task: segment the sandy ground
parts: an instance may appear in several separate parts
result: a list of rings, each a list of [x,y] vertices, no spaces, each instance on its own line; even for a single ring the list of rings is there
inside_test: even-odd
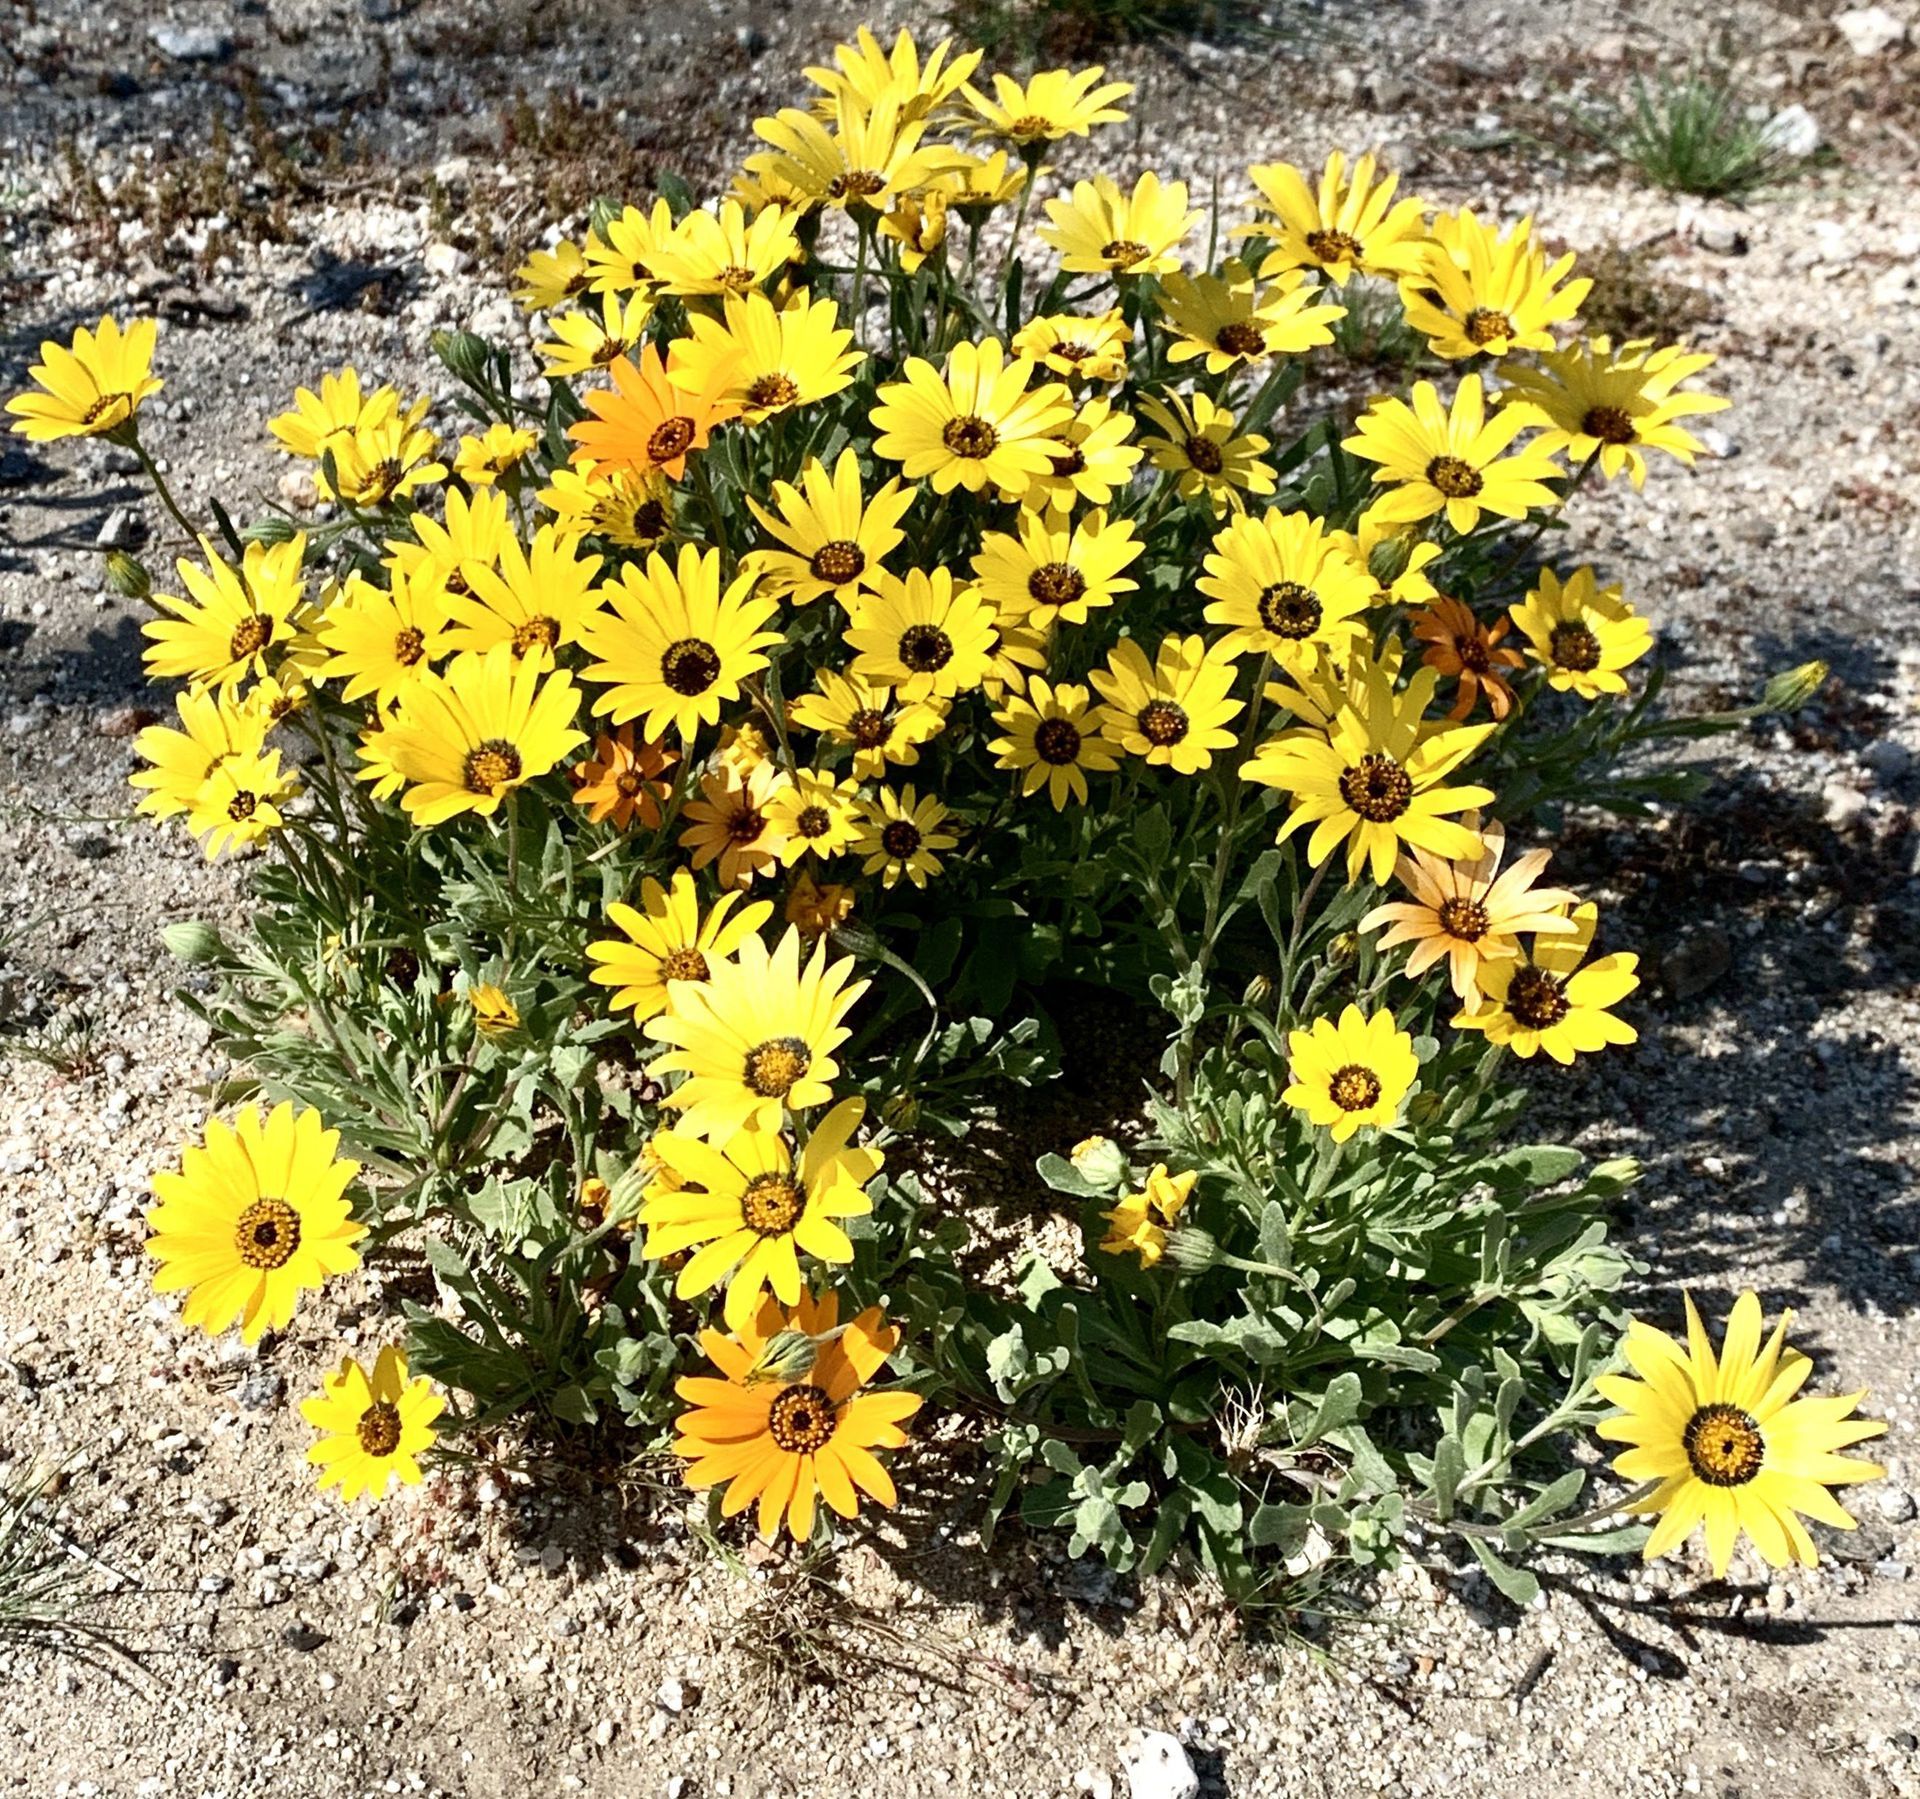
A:
[[[223,1061],[178,1005],[157,930],[176,917],[242,918],[244,879],[128,816],[128,707],[144,704],[135,612],[103,588],[97,538],[165,526],[109,451],[5,452],[0,476],[0,1025],[16,1034],[55,1008],[93,1020],[84,1069],[0,1060],[0,1457],[16,1472],[65,1460],[66,1527],[101,1558],[92,1582],[138,1661],[96,1668],[0,1646],[0,1790],[33,1795],[508,1795],[538,1785],[610,1797],[1123,1794],[1130,1731],[1177,1733],[1210,1795],[1920,1792],[1915,1422],[1920,892],[1913,870],[1920,742],[1920,201],[1913,173],[1917,50],[1858,59],[1816,9],[1660,7],[1661,38],[1614,6],[1556,8],[1551,30],[1476,3],[1278,11],[1280,39],[1126,57],[1142,120],[1105,141],[1106,160],[1233,180],[1245,159],[1384,145],[1434,201],[1528,208],[1570,245],[1618,244],[1685,295],[1733,399],[1718,460],[1582,506],[1574,535],[1656,619],[1678,694],[1722,703],[1786,662],[1827,657],[1835,684],[1808,714],[1722,742],[1701,803],[1639,825],[1576,825],[1563,854],[1660,974],[1642,996],[1639,1047],[1541,1081],[1535,1129],[1644,1160],[1648,1177],[1620,1220],[1664,1312],[1678,1282],[1795,1307],[1827,1387],[1871,1385],[1893,1479],[1863,1498],[1864,1525],[1816,1575],[1774,1579],[1744,1558],[1721,1585],[1695,1563],[1562,1570],[1537,1608],[1518,1616],[1438,1543],[1309,1647],[1257,1635],[1196,1584],[1128,1585],[1016,1536],[983,1558],[938,1459],[905,1457],[903,1508],[815,1571],[696,1542],[683,1495],[658,1471],[463,1467],[378,1514],[347,1516],[305,1485],[296,1399],[339,1345],[384,1330],[381,1288],[345,1282],[260,1355],[186,1336],[149,1288],[139,1246],[147,1175],[200,1120]],[[0,386],[12,391],[36,342],[110,307],[158,306],[170,320],[155,431],[186,497],[271,493],[280,474],[259,422],[294,386],[343,361],[417,384],[436,324],[517,330],[502,260],[562,207],[671,163],[709,181],[854,16],[846,9],[294,0],[165,8],[124,0],[14,0],[0,78]],[[1675,202],[1631,183],[1567,125],[1650,44],[1669,59],[1728,24],[1770,104],[1805,103],[1830,145],[1822,167],[1740,210]],[[183,62],[149,38],[155,22],[210,28],[221,54]],[[229,147],[207,157],[212,114],[230,117]]]

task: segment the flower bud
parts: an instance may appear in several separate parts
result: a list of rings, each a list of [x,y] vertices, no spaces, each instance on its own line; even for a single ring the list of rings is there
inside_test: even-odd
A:
[[[441,330],[433,333],[430,342],[435,354],[456,377],[468,383],[484,384],[492,357],[491,349],[485,340],[470,332]]]
[[[746,1384],[751,1385],[766,1381],[792,1382],[802,1379],[814,1370],[823,1343],[839,1335],[837,1330],[817,1339],[801,1330],[790,1327],[779,1331],[770,1339],[747,1372]]]
[[[1328,943],[1327,956],[1330,963],[1336,966],[1342,966],[1352,962],[1358,957],[1359,939],[1355,932],[1345,931],[1335,935]]]
[[[153,592],[150,574],[139,560],[127,552],[116,550],[108,553],[105,560],[107,577],[114,590],[127,599],[145,602]]]
[[[272,546],[289,542],[299,533],[299,527],[290,519],[276,515],[269,515],[248,524],[240,533],[244,542]]]
[[[1243,994],[1243,1004],[1251,1008],[1262,1008],[1270,1001],[1273,991],[1273,983],[1269,976],[1262,974],[1255,974],[1248,982]]]
[[[1217,1240],[1209,1233],[1194,1226],[1179,1226],[1168,1232],[1164,1252],[1166,1257],[1182,1269],[1191,1272],[1203,1272],[1219,1264],[1223,1258]]]
[[[1096,1135],[1075,1144],[1068,1159],[1076,1173],[1090,1185],[1108,1191],[1118,1187],[1127,1174],[1127,1160],[1118,1145],[1108,1138]]]
[[[223,959],[229,952],[216,928],[204,920],[177,921],[164,927],[161,934],[164,947],[178,961],[195,966],[210,964]]]
[[[1777,674],[1768,681],[1763,691],[1761,705],[1768,711],[1786,713],[1796,711],[1806,705],[1826,682],[1829,672],[1828,664],[1820,660],[1814,660]]]

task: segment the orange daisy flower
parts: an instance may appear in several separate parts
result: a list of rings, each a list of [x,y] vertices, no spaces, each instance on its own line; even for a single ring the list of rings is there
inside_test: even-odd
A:
[[[676,482],[684,475],[687,454],[706,448],[714,427],[738,414],[739,404],[722,398],[732,364],[716,364],[706,386],[697,392],[674,386],[657,346],[647,345],[638,364],[624,356],[609,365],[614,388],[589,390],[582,397],[592,417],[573,423],[568,433],[579,445],[571,459],[602,474],[626,469],[642,475],[657,472]]]
[[[679,757],[661,741],[636,741],[634,725],[630,722],[612,733],[598,733],[592,755],[573,766],[574,802],[587,809],[590,823],[612,822],[616,829],[628,830],[637,817],[647,829],[659,829],[663,821],[662,802],[668,793],[668,783],[662,778]]]
[[[771,872],[781,859],[787,840],[770,815],[773,800],[788,784],[788,778],[775,762],[762,761],[746,769],[722,762],[702,776],[700,795],[685,808],[686,827],[678,842],[691,853],[691,866],[696,871],[718,860],[718,879],[725,888],[747,888],[757,876]]]
[[[1463,601],[1442,595],[1409,617],[1414,638],[1428,645],[1421,662],[1457,683],[1456,695],[1448,716],[1457,721],[1466,719],[1484,694],[1495,721],[1506,718],[1516,698],[1504,670],[1523,668],[1525,659],[1518,649],[1500,647],[1511,625],[1504,615],[1489,627]]]
[[[711,1328],[701,1333],[701,1346],[722,1377],[683,1376],[675,1387],[690,1409],[681,1415],[673,1448],[688,1464],[684,1478],[696,1490],[726,1484],[721,1513],[733,1517],[758,1501],[758,1533],[770,1541],[783,1522],[796,1545],[812,1539],[820,1497],[843,1518],[856,1517],[859,1491],[884,1507],[897,1503],[895,1484],[872,1450],[905,1445],[902,1422],[920,1408],[922,1396],[899,1389],[863,1392],[898,1345],[899,1333],[873,1306],[838,1331],[838,1296],[804,1294],[791,1313],[769,1296],[751,1323],[733,1336]]]
[[[1363,931],[1388,926],[1378,943],[1381,949],[1413,944],[1405,972],[1415,980],[1443,957],[1448,959],[1454,993],[1469,1003],[1478,995],[1481,963],[1516,959],[1522,932],[1560,937],[1576,929],[1563,912],[1577,903],[1577,895],[1566,889],[1533,886],[1550,859],[1547,849],[1530,850],[1501,873],[1505,828],[1497,820],[1480,826],[1471,816],[1466,822],[1480,830],[1482,849],[1472,860],[1450,861],[1415,847],[1400,857],[1395,874],[1414,899],[1377,906],[1359,921]]]

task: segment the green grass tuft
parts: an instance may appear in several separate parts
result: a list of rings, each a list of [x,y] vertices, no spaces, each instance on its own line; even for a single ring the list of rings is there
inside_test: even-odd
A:
[[[1677,78],[1661,75],[1652,83],[1638,78],[1614,116],[1603,121],[1598,132],[1646,180],[1669,191],[1714,198],[1738,198],[1787,177],[1800,165],[1800,159],[1782,150],[1769,136],[1766,120],[1750,117],[1744,97],[1729,75],[1693,73]]]

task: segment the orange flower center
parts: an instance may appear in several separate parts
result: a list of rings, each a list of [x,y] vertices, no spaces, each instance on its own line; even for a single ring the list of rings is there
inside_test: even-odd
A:
[[[659,958],[659,973],[662,981],[706,981],[710,974],[709,964],[701,951],[688,945],[671,949]]]
[[[418,663],[424,654],[425,640],[423,632],[416,626],[406,626],[395,634],[392,653],[396,662],[403,667],[411,667]]]
[[[504,740],[494,739],[485,741],[467,754],[464,767],[464,782],[469,791],[493,796],[502,788],[518,779],[522,772],[522,760],[515,746]]]
[[[787,1175],[770,1172],[751,1177],[741,1197],[742,1220],[746,1227],[763,1236],[782,1235],[790,1231],[801,1216],[804,1206],[804,1193]]]
[[[1377,753],[1363,756],[1359,762],[1343,771],[1337,784],[1345,803],[1363,819],[1375,823],[1389,823],[1405,813],[1413,797],[1412,779],[1392,756]]]
[[[371,1405],[361,1416],[356,1427],[356,1436],[362,1450],[370,1457],[381,1458],[393,1455],[399,1446],[401,1435],[401,1422],[398,1410],[392,1403],[382,1401]]]
[[[749,1050],[744,1062],[744,1081],[761,1098],[783,1099],[808,1071],[811,1063],[811,1054],[804,1040],[797,1037],[782,1037],[763,1041]]]
[[[1105,244],[1101,251],[1101,257],[1109,266],[1117,270],[1127,270],[1150,255],[1147,246],[1135,240],[1116,239]]]
[[[1694,1476],[1713,1487],[1728,1488],[1749,1484],[1763,1469],[1766,1444],[1756,1421],[1748,1412],[1729,1404],[1715,1403],[1697,1409],[1684,1427],[1682,1441]]]
[[[786,1388],[773,1402],[768,1413],[768,1430],[775,1444],[783,1451],[797,1455],[816,1453],[831,1441],[837,1425],[837,1413],[833,1402],[823,1390],[810,1384]]]
[[[241,619],[235,627],[230,638],[230,656],[233,661],[241,661],[263,650],[270,641],[273,633],[273,622],[270,617],[250,613]]]
[[[1487,308],[1475,308],[1468,312],[1463,322],[1464,333],[1470,342],[1478,346],[1484,346],[1511,337],[1513,330],[1511,320],[1505,312]]]
[[[234,1244],[241,1262],[248,1268],[260,1271],[271,1271],[284,1266],[297,1251],[301,1237],[300,1219],[294,1208],[283,1199],[262,1197],[244,1210],[236,1222]]]
[[[557,621],[549,617],[534,617],[524,621],[515,628],[512,638],[512,655],[518,659],[537,649],[551,650],[557,643],[559,630]]]
[[[665,419],[649,436],[646,447],[649,460],[656,463],[670,462],[685,454],[692,444],[696,435],[696,429],[692,420],[682,414]]]

